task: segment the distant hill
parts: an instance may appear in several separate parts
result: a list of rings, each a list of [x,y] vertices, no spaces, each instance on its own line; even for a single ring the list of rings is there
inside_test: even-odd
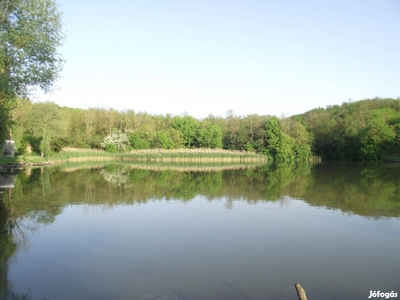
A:
[[[340,105],[329,106],[325,109],[321,107],[293,117],[304,124],[312,135],[312,149],[313,153],[329,160],[390,160],[396,160],[396,157],[400,156],[400,99],[386,98],[375,98],[352,102],[347,102]]]

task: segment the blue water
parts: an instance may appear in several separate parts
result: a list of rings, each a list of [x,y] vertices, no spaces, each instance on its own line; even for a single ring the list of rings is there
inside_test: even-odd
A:
[[[64,300],[71,299],[297,299],[294,283],[299,282],[304,287],[309,299],[367,299],[371,290],[400,292],[400,218],[374,219],[323,207],[310,206],[306,201],[286,197],[276,202],[260,202],[253,204],[235,198],[230,209],[226,208],[227,199],[223,197],[212,201],[202,196],[198,196],[189,202],[175,200],[153,199],[144,204],[125,204],[67,205],[50,225],[39,224],[27,234],[27,246],[20,249],[9,263],[8,279],[15,293],[25,293],[29,287],[32,299]]]

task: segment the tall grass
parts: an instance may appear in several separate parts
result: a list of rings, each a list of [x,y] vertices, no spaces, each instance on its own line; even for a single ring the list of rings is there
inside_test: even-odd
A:
[[[184,172],[211,172],[229,170],[251,169],[256,167],[261,164],[258,162],[252,162],[244,164],[232,162],[233,163],[178,163],[174,163],[168,162],[164,163],[152,162],[128,162],[116,162],[117,165],[127,167],[133,169],[139,169],[155,171],[159,171],[170,170]],[[84,162],[75,161],[63,163],[57,166],[60,166],[64,172],[72,172],[77,170],[86,169],[101,169],[108,164],[100,161],[86,161]],[[115,162],[110,162],[110,164],[114,164]]]
[[[72,148],[65,148],[51,158],[55,161],[124,161],[153,162],[190,163],[226,163],[237,162],[241,163],[258,162],[267,162],[267,157],[253,152],[239,151],[234,151],[219,149],[180,149],[170,150],[160,149],[134,150],[124,153],[111,153],[99,150],[92,150]]]

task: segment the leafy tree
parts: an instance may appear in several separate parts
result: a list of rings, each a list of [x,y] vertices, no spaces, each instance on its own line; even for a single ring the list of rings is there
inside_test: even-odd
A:
[[[172,123],[172,128],[177,130],[181,132],[184,140],[184,145],[188,148],[194,148],[196,147],[198,143],[197,138],[198,131],[200,126],[200,122],[196,119],[190,116],[185,115],[187,116],[179,117],[175,118]]]
[[[174,149],[183,148],[185,144],[185,141],[182,132],[173,128],[169,128],[168,130],[162,130],[158,131],[155,138],[153,142],[153,147],[155,148],[168,149]]]
[[[149,149],[151,148],[151,144],[145,135],[134,132],[129,137],[129,142],[132,149]]]
[[[64,128],[64,124],[59,106],[52,102],[45,102],[43,103],[38,103],[32,106],[32,108],[28,111],[27,116],[26,123],[25,127],[30,129],[30,133],[32,136],[40,139],[40,144],[39,148],[42,158],[45,154],[49,154],[49,148],[51,144],[52,137],[62,134]],[[42,150],[46,149],[46,151]]]
[[[51,0],[2,0],[0,3],[0,103],[2,107],[0,113],[2,117],[3,124],[0,128],[0,139],[3,140],[7,135],[10,125],[10,119],[6,117],[14,107],[7,103],[13,103],[16,96],[27,98],[35,87],[40,87],[43,91],[48,92],[51,88],[53,84],[58,78],[62,68],[63,60],[57,50],[62,44],[64,40],[64,35],[61,30],[61,15],[57,8],[56,4]]]
[[[15,102],[15,107],[12,111],[10,115],[12,120],[10,131],[10,138],[14,140],[15,144],[18,154],[24,154],[26,151],[27,143],[25,129],[25,122],[27,114],[30,110],[32,106],[32,102],[17,98]]]
[[[259,116],[255,114],[251,114],[246,116],[246,127],[248,128],[249,138],[249,143],[253,143],[254,142],[256,138],[257,128],[261,127],[263,122],[262,117]]]
[[[197,137],[198,145],[199,147],[206,148],[222,148],[222,132],[221,128],[216,125],[212,123],[207,121],[203,121],[200,126]]]
[[[294,118],[286,118],[281,120],[282,124],[282,131],[294,140],[294,144],[293,149],[296,160],[305,161],[310,157],[311,153],[310,141],[311,139],[310,135],[305,126],[299,121]]]
[[[12,108],[12,103],[2,99],[0,99],[0,144],[3,145],[3,141],[9,137],[9,130],[12,124],[11,119],[10,112]]]
[[[43,137],[43,139],[41,140],[39,148],[40,148],[42,158],[44,156],[48,156],[51,152],[51,134],[47,131]]]
[[[390,154],[398,155],[399,144],[399,140],[397,136],[396,125],[400,119],[400,99],[385,99],[375,98],[348,103],[344,103],[340,106],[329,106],[325,109],[321,108],[310,111],[300,116],[309,131],[313,137],[313,151],[318,155],[329,160],[379,160],[385,154]]]
[[[229,109],[226,113],[227,130],[224,136],[224,148],[233,150],[238,148],[237,147],[238,135],[241,125],[241,118],[238,116],[234,115],[233,110]]]
[[[127,134],[120,131],[115,131],[115,132],[105,137],[101,145],[106,151],[111,152],[122,152],[128,149],[129,145],[129,142]]]
[[[280,120],[276,117],[272,117],[267,121],[266,128],[266,147],[264,151],[272,158],[277,162],[288,161],[293,160],[294,158],[293,148],[295,143],[293,138],[292,138],[283,132],[281,127]]]
[[[364,160],[379,160],[384,151],[388,149],[391,142],[395,139],[396,135],[394,128],[386,123],[384,119],[380,118],[375,118],[370,121],[368,125],[362,133],[360,138],[361,142],[361,150]]]
[[[82,109],[65,107],[61,109],[61,113],[62,117],[65,121],[65,125],[67,129],[66,135],[58,137],[57,141],[53,141],[53,143],[56,142],[61,145],[67,145],[73,147],[88,148],[90,144],[91,138],[87,138],[85,124],[86,111]]]

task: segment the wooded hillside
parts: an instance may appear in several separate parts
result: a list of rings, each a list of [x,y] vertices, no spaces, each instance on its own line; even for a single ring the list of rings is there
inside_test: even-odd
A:
[[[338,105],[315,109],[294,118],[305,124],[313,139],[312,148],[313,153],[329,160],[379,160],[382,158],[390,159],[391,156],[400,156],[400,99],[388,99],[373,98],[375,99],[366,100]]]
[[[400,155],[400,99],[372,99],[315,109],[300,115],[284,118],[278,118],[274,116],[260,116],[255,114],[244,116],[235,115],[232,111],[228,111],[225,117],[210,115],[206,119],[199,120],[188,115],[173,116],[169,115],[151,115],[144,112],[136,112],[132,110],[119,111],[112,109],[91,108],[85,109],[62,107],[50,102],[34,104],[25,100],[17,100],[16,108],[12,111],[9,138],[15,139],[18,153],[25,154],[30,149],[45,156],[58,151],[63,147],[70,147],[104,149],[110,152],[123,152],[133,149],[144,149],[157,148],[166,149],[189,148],[217,148],[253,151],[264,154],[277,161],[298,161],[307,160],[313,154],[329,160],[375,160]]]

